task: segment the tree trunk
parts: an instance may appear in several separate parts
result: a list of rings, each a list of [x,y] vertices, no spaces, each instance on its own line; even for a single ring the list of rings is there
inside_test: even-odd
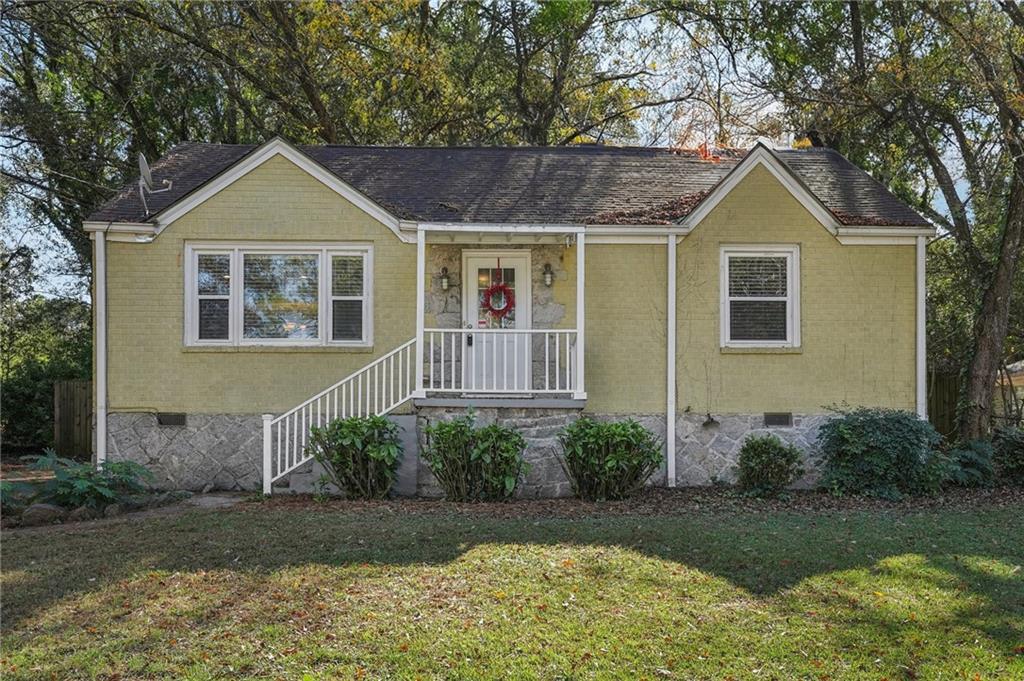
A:
[[[960,414],[959,433],[961,440],[967,441],[982,438],[988,434],[991,420],[995,384],[1002,359],[1004,344],[1008,329],[1012,286],[1024,242],[1024,168],[1017,167],[1013,177],[1007,210],[1007,216],[999,253],[989,285],[983,294],[981,306],[975,321],[974,346],[964,390],[963,403]]]

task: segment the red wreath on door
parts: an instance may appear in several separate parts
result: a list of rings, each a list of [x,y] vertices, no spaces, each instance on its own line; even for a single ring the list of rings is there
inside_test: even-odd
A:
[[[484,308],[496,319],[500,320],[513,310],[515,305],[515,299],[513,290],[501,280],[501,264],[499,258],[495,277],[496,281],[484,291],[482,303]],[[499,307],[495,305],[495,297],[498,293],[502,294],[503,305]]]
[[[497,282],[484,291],[482,303],[487,312],[497,319],[501,319],[514,309],[515,301],[513,290],[506,284],[502,282]],[[495,305],[495,296],[500,293],[505,304],[499,306]]]

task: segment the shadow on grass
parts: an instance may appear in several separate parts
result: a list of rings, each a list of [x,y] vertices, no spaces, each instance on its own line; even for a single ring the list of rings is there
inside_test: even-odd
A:
[[[1010,649],[1024,641],[1024,583],[1019,566],[1024,563],[1024,516],[1018,508],[962,512],[934,511],[909,514],[874,512],[829,513],[701,514],[666,516],[595,515],[583,518],[493,517],[443,513],[418,514],[385,507],[354,511],[265,509],[258,506],[239,511],[193,512],[181,516],[121,522],[38,534],[21,533],[4,537],[4,624],[10,630],[59,601],[153,571],[189,573],[226,570],[264,579],[286,568],[322,565],[328,567],[447,565],[481,545],[617,547],[723,579],[753,598],[772,598],[816,576],[849,571],[867,571],[857,579],[902,580],[910,593],[931,588],[965,595],[934,626],[969,626]],[[878,632],[895,645],[916,630],[910,614],[862,607],[855,596],[837,591],[815,595],[822,605],[841,603],[845,619],[832,632],[840,645],[856,646],[864,627]],[[606,567],[594,568],[593,579],[610,579]],[[794,610],[792,617],[809,616]]]

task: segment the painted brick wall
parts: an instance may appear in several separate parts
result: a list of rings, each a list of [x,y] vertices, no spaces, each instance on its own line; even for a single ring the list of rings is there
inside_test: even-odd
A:
[[[764,168],[756,168],[679,246],[678,329],[678,403],[681,411],[688,407],[699,413],[753,413],[776,410],[819,414],[825,406],[840,403],[914,409],[915,363],[915,248],[911,245],[887,246],[845,246],[838,243]],[[801,248],[801,348],[795,352],[720,350],[719,275],[720,246],[739,243],[799,244]]]
[[[171,226],[150,245],[108,243],[110,411],[151,410],[247,414],[283,411],[415,335],[415,249],[286,160],[279,157],[263,165]],[[678,405],[698,412],[753,413],[768,411],[820,412],[825,405],[841,403],[914,407],[914,247],[841,246],[763,168],[753,171],[679,247],[678,332]],[[374,349],[272,348],[192,349],[183,347],[183,260],[185,240],[288,240],[373,242],[375,262]],[[667,280],[664,245],[587,245],[587,374],[588,410],[600,413],[661,413],[665,404],[665,288]],[[801,247],[802,347],[798,353],[724,353],[719,347],[719,247],[725,243],[800,243]],[[554,298],[567,306],[561,326],[574,324],[574,247],[565,251],[565,278],[555,282]]]
[[[176,222],[150,244],[109,243],[108,301],[109,309],[109,407],[111,411],[150,410],[247,414],[283,411],[415,336],[415,246],[401,243],[394,233],[280,156],[262,165]],[[374,346],[372,350],[331,348],[244,348],[216,349],[183,347],[183,259],[186,240],[259,240],[372,242],[374,246]]]
[[[636,414],[664,412],[666,395],[666,313],[667,257],[665,245],[630,245],[588,244],[586,248],[586,346],[585,353],[587,410],[599,413],[631,413]]]

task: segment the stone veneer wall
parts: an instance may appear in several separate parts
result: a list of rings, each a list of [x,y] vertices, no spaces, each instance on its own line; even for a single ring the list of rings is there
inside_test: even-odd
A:
[[[256,490],[261,488],[262,470],[262,419],[260,415],[204,414],[187,414],[185,426],[160,426],[154,413],[110,413],[108,417],[108,460],[113,461],[132,460],[149,468],[155,475],[154,484],[159,487],[199,491],[204,489],[233,490]]]
[[[531,468],[517,491],[517,496],[524,498],[541,498],[569,496],[573,492],[558,459],[560,448],[557,437],[565,426],[578,418],[581,412],[576,409],[494,408],[475,408],[476,424],[480,426],[496,423],[518,429],[528,443],[524,458]],[[434,422],[445,421],[466,414],[466,408],[442,407],[422,407],[418,409],[417,430],[421,452],[426,444],[425,428]],[[442,491],[422,456],[419,460],[417,492],[419,496],[436,498],[442,496]]]
[[[108,456],[111,461],[134,460],[154,472],[157,486],[178,489],[258,490],[261,486],[262,426],[261,415],[187,414],[186,426],[160,426],[152,413],[111,413],[108,418],[109,445]],[[683,412],[677,417],[676,458],[676,478],[678,486],[706,486],[717,482],[735,483],[738,453],[746,436],[753,433],[773,433],[804,451],[807,474],[797,486],[811,486],[817,478],[821,461],[816,442],[818,428],[830,417],[825,414],[793,414],[793,427],[763,427],[763,414],[713,415],[715,422],[706,424],[706,416]],[[569,496],[572,490],[558,459],[561,450],[557,438],[562,429],[581,415],[577,409],[497,408],[475,409],[479,426],[496,422],[519,429],[528,443],[524,457],[532,466],[518,494],[525,498]],[[416,415],[416,437],[421,450],[425,443],[424,427],[437,420],[447,420],[466,413],[465,408],[443,407],[421,407]],[[409,454],[416,457],[415,489],[418,496],[439,497],[442,493],[424,461],[414,451]],[[663,440],[666,431],[664,415],[633,415],[591,414],[595,419],[608,420],[633,417]],[[650,485],[665,485],[664,468],[651,476]],[[293,490],[309,487],[292,486]]]
[[[798,447],[805,454],[804,465],[808,473],[796,485],[802,487],[811,486],[817,480],[821,454],[816,445],[817,431],[828,415],[793,415],[793,427],[763,427],[763,414],[737,415],[714,415],[715,423],[705,424],[706,416],[685,413],[678,416],[676,427],[676,480],[678,486],[707,486],[718,482],[731,484],[736,482],[739,451],[747,435],[771,433]],[[558,460],[561,450],[556,436],[566,425],[580,416],[580,411],[569,409],[476,409],[478,425],[496,422],[519,429],[528,443],[524,457],[532,467],[517,494],[526,498],[571,495],[571,488]],[[421,449],[425,444],[424,427],[437,420],[447,420],[466,413],[463,408],[420,408],[417,420],[417,430]],[[588,414],[598,420],[635,418],[662,440],[666,433],[664,415],[632,415]],[[442,493],[425,463],[420,460],[417,490],[419,496],[438,497]],[[665,471],[663,467],[650,478],[649,485],[665,485]]]
[[[464,250],[473,251],[473,247],[463,244],[431,244],[427,248],[427,271],[431,277],[425,298],[425,312],[428,317],[432,316],[438,328],[462,328],[462,254]],[[557,328],[566,316],[566,305],[556,300],[556,291],[569,279],[565,264],[566,247],[559,245],[534,244],[527,247],[515,244],[498,246],[492,245],[479,246],[483,250],[497,249],[504,250],[518,250],[529,247],[531,254],[531,279],[532,299],[531,304],[532,324],[534,328]],[[551,264],[555,285],[550,287],[543,284],[543,269],[545,264]],[[443,267],[448,268],[450,285],[449,291],[442,291],[440,283],[440,272]]]
[[[713,414],[714,422],[706,423],[708,416],[689,413],[678,415],[676,426],[676,479],[679,486],[706,486],[717,482],[732,483],[736,482],[739,451],[745,438],[751,434],[775,434],[783,441],[797,446],[804,454],[804,466],[807,473],[796,485],[802,487],[812,486],[818,477],[822,457],[816,443],[818,429],[830,416],[821,414],[794,414],[792,427],[764,427],[764,414]]]

